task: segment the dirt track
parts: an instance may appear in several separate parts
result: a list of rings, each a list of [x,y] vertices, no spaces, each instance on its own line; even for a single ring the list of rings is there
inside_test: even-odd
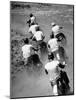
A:
[[[31,12],[33,12],[35,15],[37,19],[37,21],[40,26],[44,32],[46,38],[45,39],[46,43],[48,41],[50,33],[51,33],[51,22],[54,21],[58,23],[60,25],[64,26],[63,31],[67,38],[67,46],[65,46],[66,51],[69,58],[68,63],[67,61],[68,65],[66,69],[68,76],[70,80],[71,91],[72,90],[73,92],[73,6],[58,5],[44,6],[38,7],[40,6],[36,5],[28,9],[24,8],[25,9],[15,9],[11,10],[11,29],[13,29],[13,32],[11,32],[11,40],[18,39],[19,41],[22,37],[27,36],[28,32],[28,26],[26,25],[26,21],[28,18],[28,14]],[[15,78],[11,79],[11,97],[23,97],[40,96],[47,96],[52,95],[52,89],[49,82],[49,78],[44,72],[44,68],[41,73],[40,75],[40,72],[36,72],[29,74],[31,73],[26,72],[26,69],[21,70],[23,71],[18,72],[15,74]],[[43,60],[41,59],[43,62],[44,65],[47,61],[47,57],[48,56],[44,55]],[[18,35],[16,34],[15,33],[15,32],[19,33]],[[22,69],[22,66],[21,67]]]

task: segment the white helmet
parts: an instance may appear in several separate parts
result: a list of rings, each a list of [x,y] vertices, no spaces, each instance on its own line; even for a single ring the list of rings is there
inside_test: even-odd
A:
[[[56,23],[54,22],[52,22],[51,25],[52,26],[56,25]]]

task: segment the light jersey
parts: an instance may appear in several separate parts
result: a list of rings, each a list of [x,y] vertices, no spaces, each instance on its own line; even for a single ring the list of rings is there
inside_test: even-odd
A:
[[[50,81],[52,81],[56,79],[58,76],[59,78],[59,72],[58,67],[59,61],[58,60],[54,60],[50,62],[48,62],[45,66],[46,71],[47,70],[50,77]]]
[[[33,16],[29,19],[31,20],[31,24],[36,22],[36,18],[37,17]]]
[[[33,36],[36,32],[36,28],[40,26],[36,24],[35,25],[31,25],[28,32],[33,34]]]
[[[43,39],[43,32],[42,31],[38,31],[34,34],[34,38],[35,37],[37,41],[39,41]]]
[[[31,53],[31,51],[32,45],[28,44],[29,45],[24,45],[22,48],[23,56],[25,59],[29,57]]]
[[[56,25],[52,27],[52,32],[53,32],[55,36],[59,33],[60,29],[60,26],[58,25]]]
[[[47,49],[52,52],[53,52],[57,50],[58,50],[58,43],[56,38],[52,38],[54,39],[50,39],[48,42],[48,45],[51,47]]]

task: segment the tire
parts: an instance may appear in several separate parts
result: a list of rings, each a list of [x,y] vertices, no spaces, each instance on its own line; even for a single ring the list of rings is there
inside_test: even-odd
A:
[[[64,71],[60,71],[60,77],[57,81],[58,93],[60,95],[67,95],[68,93],[69,90],[70,92],[69,79],[66,72]]]

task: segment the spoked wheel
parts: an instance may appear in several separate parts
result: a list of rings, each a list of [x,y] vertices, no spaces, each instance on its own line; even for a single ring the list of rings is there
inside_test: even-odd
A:
[[[60,33],[56,35],[56,39],[57,38],[59,42],[61,42],[62,45],[66,45],[67,42],[66,37],[63,33]]]

